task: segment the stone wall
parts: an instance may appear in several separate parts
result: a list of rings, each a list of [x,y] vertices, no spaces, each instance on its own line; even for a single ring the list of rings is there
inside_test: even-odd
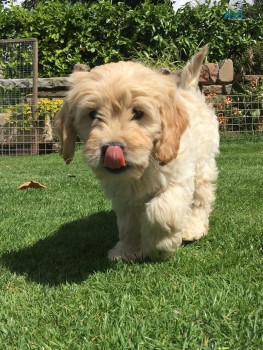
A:
[[[57,77],[53,78],[38,78],[38,93],[39,97],[59,97],[64,96],[69,86],[68,81],[66,77]],[[23,89],[27,88],[32,89],[33,83],[33,79],[0,79],[0,87],[2,87],[10,90],[16,88]]]
[[[217,94],[229,95],[232,91],[232,85],[234,81],[242,82],[243,81],[254,81],[257,86],[259,79],[263,79],[263,75],[254,75],[234,76],[233,63],[231,59],[226,59],[219,64],[209,63],[203,65],[200,76],[199,84],[200,88],[205,95],[214,92]],[[39,97],[64,97],[69,86],[67,77],[57,77],[53,78],[38,78],[38,85]],[[0,66],[0,87],[11,88],[28,88],[32,87],[33,79],[13,79],[11,80],[2,78],[2,72]],[[76,65],[73,71],[88,71],[90,67],[83,65]],[[172,73],[163,68],[163,74],[173,74],[177,76],[177,79],[180,79],[180,71]]]
[[[212,63],[208,63],[203,65],[201,71],[199,82],[200,89],[204,94],[208,94],[212,92],[218,94],[222,94],[227,95],[231,94],[232,89],[232,85],[234,78],[234,74],[233,63],[231,59],[224,60],[220,65]]]
[[[215,94],[230,95],[232,92],[232,86],[234,82],[253,82],[254,86],[257,86],[260,80],[263,79],[263,75],[249,75],[235,76],[234,74],[233,61],[230,59],[226,59],[219,64],[209,63],[203,65],[202,68],[199,81],[199,85],[202,92],[206,95],[212,92],[217,93]]]

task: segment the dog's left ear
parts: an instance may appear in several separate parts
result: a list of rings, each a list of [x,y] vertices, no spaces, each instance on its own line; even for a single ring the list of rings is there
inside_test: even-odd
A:
[[[155,145],[155,157],[159,160],[161,165],[164,165],[176,158],[179,148],[181,136],[189,124],[187,112],[182,105],[176,98],[174,93],[171,93],[169,105],[163,106],[160,108],[161,124],[161,134]],[[179,88],[184,90],[197,89],[199,80],[199,77],[203,61],[208,51],[208,45],[206,45],[201,48],[199,52],[195,54],[181,71],[178,86]]]
[[[208,45],[204,45],[199,51],[199,52],[194,55],[182,70],[180,73],[180,80],[179,87],[185,90],[194,89],[198,87],[199,78],[203,61],[208,51]]]
[[[75,148],[75,144],[77,135],[75,130],[72,124],[72,118],[70,117],[70,113],[68,103],[66,99],[61,109],[57,113],[55,117],[55,133],[58,135],[60,143],[60,153],[63,157],[66,163],[69,164],[72,160],[74,156]]]
[[[156,159],[160,161],[160,165],[165,165],[177,157],[178,149],[179,151],[180,140],[183,133],[187,127],[189,123],[187,114],[180,101],[177,101],[174,91],[170,93],[169,100],[169,104],[160,107],[161,128],[161,132],[160,136],[155,145],[155,151],[154,149]]]

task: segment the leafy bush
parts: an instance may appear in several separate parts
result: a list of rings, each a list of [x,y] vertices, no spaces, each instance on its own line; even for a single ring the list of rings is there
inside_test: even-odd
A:
[[[235,63],[250,46],[263,39],[263,17],[261,13],[251,15],[253,7],[244,7],[245,20],[227,20],[223,18],[228,5],[222,2],[211,7],[207,6],[209,2],[192,8],[188,4],[175,13],[169,0],[156,4],[146,0],[137,6],[132,8],[124,2],[113,3],[109,0],[100,0],[96,2],[78,3],[72,4],[68,1],[48,0],[38,4],[32,11],[14,5],[11,9],[0,7],[0,30],[3,38],[36,37],[39,41],[39,68],[40,76],[63,76],[70,73],[75,63],[86,63],[92,67],[107,62],[125,59],[135,59],[145,60],[149,62],[158,61],[160,65],[173,62],[176,67],[188,59],[199,47],[206,43],[210,43],[209,60],[218,62],[225,58],[232,58]]]
[[[38,109],[37,107],[38,115],[37,120],[34,120],[32,112],[32,106],[29,100],[27,103],[13,105],[6,107],[3,112],[7,113],[7,121],[10,125],[19,129],[20,130],[30,130],[36,126],[40,127],[44,127],[47,121],[50,122],[52,121],[54,117],[56,112],[60,109],[63,103],[63,99],[52,99],[42,98],[38,100]]]
[[[245,74],[263,74],[263,41],[259,41],[255,43],[254,43],[236,58],[236,62],[235,60],[237,70]]]

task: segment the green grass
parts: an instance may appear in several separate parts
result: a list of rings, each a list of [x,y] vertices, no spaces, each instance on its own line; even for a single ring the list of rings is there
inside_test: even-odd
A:
[[[66,167],[58,155],[12,158],[0,158],[0,185],[1,202],[0,245],[0,349],[32,349],[70,350],[85,349],[200,350],[263,350],[263,314],[262,310],[263,290],[262,274],[263,200],[263,142],[244,142],[223,142],[218,160],[220,171],[216,206],[212,215],[209,235],[198,242],[184,246],[168,261],[161,263],[109,263],[105,257],[107,251],[117,239],[117,229],[110,203],[105,197],[93,175],[83,161],[79,151],[72,165]],[[17,186],[30,179],[48,184],[48,189],[17,191]]]

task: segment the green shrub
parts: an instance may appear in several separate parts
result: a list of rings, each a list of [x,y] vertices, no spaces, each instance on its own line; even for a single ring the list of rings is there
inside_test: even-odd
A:
[[[209,1],[205,4],[193,8],[187,5],[182,8],[175,14],[169,0],[156,4],[146,0],[137,6],[132,8],[124,2],[113,3],[109,0],[100,0],[96,2],[86,3],[77,2],[73,5],[68,1],[48,0],[40,3],[31,11],[15,6],[10,9],[0,7],[0,30],[3,38],[36,37],[39,42],[39,70],[40,76],[63,76],[70,73],[75,63],[88,63],[91,67],[111,61],[134,59],[138,59],[150,62],[158,61],[159,65],[164,65],[171,62],[179,66],[191,56],[198,48],[206,43],[210,44],[209,60],[218,62],[225,58],[231,58],[237,63],[236,69],[240,68],[240,58],[245,51],[263,38],[263,18],[262,13],[252,14],[253,6],[244,7],[245,20],[227,20],[223,18],[228,5],[222,2],[211,7],[207,6]]]
[[[248,48],[238,57],[236,57],[236,67],[238,71],[243,73],[246,74],[263,74],[263,41],[259,41],[255,43],[254,43]]]

